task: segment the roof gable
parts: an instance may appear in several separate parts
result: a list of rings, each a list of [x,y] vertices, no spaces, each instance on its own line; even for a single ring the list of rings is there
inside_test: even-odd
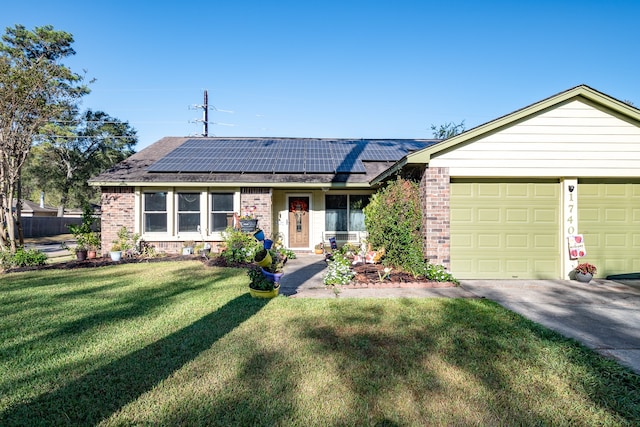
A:
[[[407,155],[407,163],[429,163],[430,158],[440,152],[452,149],[456,146],[479,138],[485,135],[507,127],[538,114],[577,99],[581,99],[605,108],[616,114],[620,115],[640,124],[640,110],[632,106],[593,89],[585,85],[580,85],[504,116],[469,130],[425,149]]]

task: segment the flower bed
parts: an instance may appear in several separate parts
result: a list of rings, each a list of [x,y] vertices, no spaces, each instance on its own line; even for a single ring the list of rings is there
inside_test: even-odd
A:
[[[411,274],[392,270],[388,274],[388,278],[380,279],[385,276],[384,267],[380,264],[361,264],[353,267],[352,270],[356,273],[351,283],[347,285],[342,285],[343,288],[436,288],[455,287],[456,284],[449,282],[439,282],[427,279],[423,277],[416,278]]]

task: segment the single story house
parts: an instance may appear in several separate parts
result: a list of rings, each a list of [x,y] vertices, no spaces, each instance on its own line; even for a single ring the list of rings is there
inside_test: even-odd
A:
[[[360,241],[364,236],[362,208],[371,193],[397,174],[419,179],[423,204],[424,255],[433,263],[442,264],[458,278],[518,279],[566,279],[579,260],[596,264],[599,277],[640,271],[640,110],[582,84],[443,141],[431,140],[352,140],[248,138],[164,138],[91,181],[102,189],[102,213],[103,247],[108,246],[118,228],[125,225],[162,249],[176,251],[183,240],[219,241],[221,230],[233,221],[233,212],[253,211],[266,235],[281,233],[288,248],[306,250],[334,235],[341,241]],[[568,250],[576,235],[581,237],[585,257],[576,257]]]
[[[179,252],[184,241],[206,241],[216,248],[215,242],[223,241],[222,233],[240,217],[251,216],[258,220],[258,226],[270,238],[279,235],[287,247],[296,250],[312,250],[314,245],[334,237],[339,241],[361,242],[365,236],[363,208],[375,189],[371,181],[408,154],[435,144],[438,140],[372,140],[297,138],[237,138],[165,137],[92,180],[92,185],[100,185],[102,192],[102,230],[103,250],[108,250],[118,231],[123,225],[142,236],[144,240],[167,252]]]

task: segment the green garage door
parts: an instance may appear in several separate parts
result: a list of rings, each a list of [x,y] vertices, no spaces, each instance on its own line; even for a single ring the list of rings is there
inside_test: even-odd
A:
[[[598,268],[597,277],[604,277],[610,275],[640,272],[640,183],[584,183],[580,181],[578,187],[578,225],[579,233],[584,235],[587,256],[583,260],[594,264]]]
[[[459,279],[535,279],[560,277],[560,183],[490,182],[452,182],[451,187],[451,248],[451,272]]]

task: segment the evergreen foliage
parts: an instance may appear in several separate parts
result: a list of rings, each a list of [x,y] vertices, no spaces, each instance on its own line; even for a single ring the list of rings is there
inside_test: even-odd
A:
[[[369,236],[368,240],[374,248],[384,248],[386,252],[384,264],[400,268],[417,276],[424,274],[425,264],[422,249],[422,238],[421,233],[422,215],[418,184],[398,177],[396,181],[392,181],[384,188],[371,197],[369,205],[364,208],[365,218],[365,223]]]

